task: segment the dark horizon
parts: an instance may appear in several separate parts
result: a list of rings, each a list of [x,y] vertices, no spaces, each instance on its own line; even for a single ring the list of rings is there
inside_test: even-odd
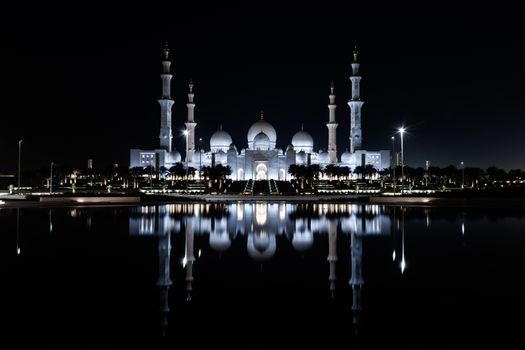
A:
[[[172,83],[174,148],[184,151],[184,137],[176,133],[185,127],[188,82],[191,78],[195,85],[197,137],[202,137],[207,149],[210,136],[222,123],[239,150],[245,147],[248,128],[264,110],[265,117],[277,130],[277,147],[285,149],[301,125],[314,137],[314,150],[326,149],[329,87],[331,79],[335,82],[338,156],[348,147],[349,124],[350,66],[354,44],[359,46],[362,79],[361,94],[363,101],[363,147],[369,150],[392,149],[391,137],[401,124],[409,129],[404,141],[406,165],[421,168],[427,159],[435,166],[459,165],[462,160],[467,167],[525,168],[525,161],[519,152],[525,145],[521,130],[525,127],[522,98],[525,94],[523,62],[525,58],[519,12],[507,9],[503,15],[490,8],[451,13],[445,8],[421,9],[401,6],[388,11],[363,7],[314,9],[274,7],[254,8],[235,4],[216,9],[189,5],[152,8],[127,8],[121,12],[84,9],[61,15],[48,8],[44,11],[14,12],[1,26],[6,37],[2,59],[3,88],[0,98],[3,121],[0,164],[1,172],[17,172],[18,139],[23,139],[22,170],[35,169],[53,163],[85,168],[88,159],[93,159],[95,168],[114,164],[129,165],[129,148],[158,148],[160,81],[163,42],[168,41],[172,54]]]

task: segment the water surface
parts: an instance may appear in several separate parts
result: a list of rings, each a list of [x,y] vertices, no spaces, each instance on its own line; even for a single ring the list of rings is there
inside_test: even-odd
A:
[[[297,346],[375,348],[384,344],[393,348],[469,347],[493,344],[499,346],[521,343],[525,266],[524,214],[520,212],[435,208],[409,208],[354,204],[296,204],[259,202],[224,204],[177,204],[128,207],[108,207],[0,210],[2,273],[4,284],[2,296],[3,342],[13,345],[102,345],[116,347],[141,343],[151,347],[202,346],[235,346],[266,348],[280,345]]]

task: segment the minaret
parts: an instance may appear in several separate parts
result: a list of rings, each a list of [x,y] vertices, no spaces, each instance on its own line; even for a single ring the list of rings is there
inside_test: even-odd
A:
[[[190,80],[189,86],[188,101],[187,106],[187,110],[188,116],[187,114],[186,130],[188,131],[187,140],[188,144],[187,147],[186,162],[192,162],[193,158],[193,154],[195,153],[195,128],[197,124],[194,121],[194,111],[195,105],[194,101],[193,84]]]
[[[360,65],[358,62],[358,54],[357,47],[355,47],[353,55],[354,56],[354,60],[352,64],[352,74],[350,78],[352,86],[352,96],[348,103],[351,110],[350,135],[350,152],[353,153],[357,150],[362,149],[362,142],[361,119],[361,108],[364,102],[360,98],[360,83],[361,77],[359,74],[359,69]]]
[[[330,93],[329,98],[330,102],[328,106],[329,110],[329,122],[326,124],[328,129],[328,145],[329,163],[334,165],[337,161],[337,154],[336,133],[336,129],[338,125],[335,120],[335,110],[336,108],[334,90],[334,85],[333,80],[330,87]]]
[[[336,263],[338,259],[337,254],[337,226],[338,222],[335,220],[330,220],[329,223],[328,238],[329,242],[328,246],[329,250],[329,255],[328,253],[327,261],[329,262],[330,268],[329,278],[330,286],[331,297],[334,298],[335,293],[336,273]]]
[[[174,102],[171,98],[170,93],[170,85],[172,76],[170,72],[171,61],[169,59],[169,49],[166,43],[164,51],[164,59],[162,62],[163,70],[160,76],[162,80],[162,98],[158,100],[161,107],[161,111],[160,142],[160,148],[172,152],[172,107]]]

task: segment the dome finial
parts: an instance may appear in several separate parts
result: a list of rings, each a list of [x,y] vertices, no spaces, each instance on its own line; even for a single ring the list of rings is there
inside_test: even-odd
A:
[[[193,91],[193,85],[194,87],[192,79],[190,79],[189,86],[189,92],[192,93]]]
[[[353,53],[354,58],[354,62],[357,62],[358,58],[358,52],[359,54],[358,50],[357,45],[355,45]]]
[[[261,120],[264,120],[264,113],[262,109],[261,112]]]
[[[334,87],[334,82],[332,79],[330,87],[331,94],[334,94],[334,90],[335,86]]]
[[[168,60],[169,58],[169,48],[168,43],[166,40],[165,45],[164,50],[163,50],[165,58],[165,60]]]

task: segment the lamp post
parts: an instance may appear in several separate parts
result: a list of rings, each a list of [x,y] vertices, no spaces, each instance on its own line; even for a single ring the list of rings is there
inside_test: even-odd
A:
[[[393,183],[394,193],[395,191],[396,184],[395,173],[396,164],[395,153],[395,137],[393,136],[391,137],[392,143],[392,159],[393,177]]]
[[[49,193],[52,194],[52,190],[53,176],[53,168],[54,162],[51,162],[50,167],[50,178]]]
[[[462,173],[462,189],[464,189],[464,163],[465,162],[461,161]]]
[[[23,141],[24,140],[19,140],[18,143],[18,149],[19,147],[18,154],[18,185],[17,187],[19,192],[20,190],[20,182],[21,164],[21,148]]]
[[[401,191],[403,194],[404,180],[404,150],[403,137],[405,130],[404,126],[403,128],[402,126],[399,130],[401,142],[401,182],[402,186]]]
[[[186,152],[185,156],[186,170],[186,192],[188,189],[188,151],[189,153],[188,144],[188,138],[189,132],[188,130],[184,130],[183,133],[185,135],[186,143]]]

